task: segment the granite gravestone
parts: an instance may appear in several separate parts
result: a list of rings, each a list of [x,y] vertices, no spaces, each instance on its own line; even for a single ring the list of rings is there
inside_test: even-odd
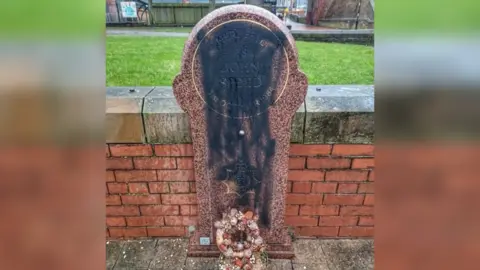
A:
[[[194,164],[199,213],[198,224],[190,240],[189,256],[215,256],[219,254],[213,238],[214,230],[213,223],[221,217],[222,213],[232,207],[253,211],[258,214],[262,237],[267,241],[270,257],[293,257],[291,243],[284,222],[288,167],[288,158],[292,117],[304,100],[308,84],[306,77],[298,68],[298,57],[294,39],[282,21],[265,9],[249,5],[231,5],[211,12],[195,26],[184,47],[181,72],[174,80],[173,87],[175,96],[180,106],[189,116],[194,153]]]

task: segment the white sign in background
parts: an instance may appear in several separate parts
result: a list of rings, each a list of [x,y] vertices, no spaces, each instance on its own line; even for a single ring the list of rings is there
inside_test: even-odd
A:
[[[121,6],[122,16],[125,18],[135,18],[137,17],[137,13],[136,4],[135,2],[121,2]]]

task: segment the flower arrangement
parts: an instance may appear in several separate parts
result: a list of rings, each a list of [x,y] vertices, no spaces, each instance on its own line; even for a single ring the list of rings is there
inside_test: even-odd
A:
[[[234,208],[223,214],[221,221],[216,221],[214,225],[216,229],[216,244],[222,254],[222,262],[220,265],[220,270],[253,270],[255,265],[259,263],[255,256],[255,253],[265,252],[266,246],[260,234],[258,223],[257,225],[258,216],[253,214],[254,213],[248,210],[245,214]]]

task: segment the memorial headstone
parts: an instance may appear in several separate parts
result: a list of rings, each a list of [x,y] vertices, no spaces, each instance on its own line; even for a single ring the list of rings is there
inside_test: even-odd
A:
[[[293,38],[284,23],[273,14],[260,7],[242,4],[223,7],[208,14],[193,29],[184,47],[181,72],[173,81],[174,94],[179,104],[189,117],[194,154],[194,165],[198,203],[198,223],[191,237],[188,255],[193,256],[217,256],[219,252],[214,240],[214,222],[222,217],[222,213],[231,208],[253,211],[258,216],[261,235],[268,244],[268,256],[288,258],[293,256],[291,240],[284,223],[291,127],[294,114],[304,100],[308,85],[306,76],[299,70],[297,49]]]

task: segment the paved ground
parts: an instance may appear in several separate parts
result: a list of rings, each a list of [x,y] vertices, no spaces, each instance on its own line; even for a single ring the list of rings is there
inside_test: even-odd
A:
[[[162,32],[160,28],[149,28],[147,27],[143,28],[136,27],[134,28],[124,27],[122,28],[116,27],[114,28],[107,28],[106,32],[108,36],[109,35],[132,36],[147,36],[170,37],[188,37],[189,33],[179,32]],[[311,33],[327,31],[333,29],[324,28],[316,26],[311,26],[291,21],[289,18],[287,24],[292,25],[291,31],[294,32]]]
[[[159,240],[127,241],[107,241],[106,245],[107,255],[107,259],[106,264],[107,270],[145,270],[149,269],[156,270],[216,270],[216,258],[186,258],[187,244],[187,239],[157,239]],[[303,269],[320,270],[356,270],[373,269],[374,259],[374,249],[372,240],[296,240],[294,243],[295,252],[297,257],[293,260],[271,260],[268,266],[267,270],[299,270]]]
[[[289,19],[287,19],[287,24],[292,26],[292,31],[316,31],[324,29],[330,29],[332,28],[328,28],[316,26],[308,25],[301,23],[295,22]]]
[[[168,37],[188,37],[189,33],[166,32],[161,32],[146,28],[146,29],[133,28],[129,28],[125,27],[124,29],[119,29],[117,28],[113,29],[109,29],[107,28],[106,32],[107,36],[137,36]]]

